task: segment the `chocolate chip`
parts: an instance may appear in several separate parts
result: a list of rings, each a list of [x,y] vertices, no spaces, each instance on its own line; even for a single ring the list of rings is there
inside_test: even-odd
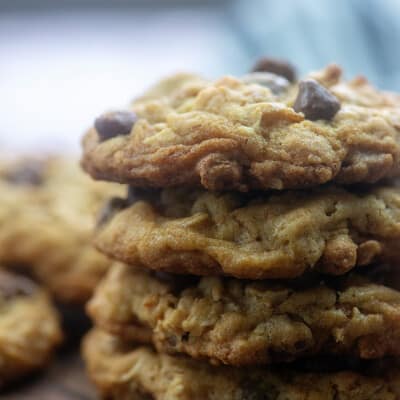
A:
[[[128,207],[129,204],[127,200],[122,198],[117,197],[113,197],[107,201],[103,206],[99,213],[97,220],[97,225],[98,227],[104,224],[110,219],[111,219],[114,214],[123,209],[127,207]]]
[[[253,72],[242,77],[242,81],[245,83],[254,84],[258,84],[264,86],[268,88],[275,94],[280,94],[286,91],[290,85],[288,80],[285,78],[269,72]]]
[[[14,168],[6,172],[5,179],[10,183],[17,185],[27,185],[38,186],[42,184],[44,179],[44,163],[37,160],[27,160]]]
[[[116,136],[123,135],[128,135],[131,131],[137,119],[137,115],[133,112],[127,111],[117,111],[104,114],[97,118],[94,125],[101,141],[107,140]]]
[[[269,72],[281,76],[285,78],[290,82],[294,82],[297,76],[295,67],[292,64],[285,60],[272,58],[263,57],[256,62],[252,68],[252,72]]]
[[[306,118],[313,121],[318,119],[331,120],[340,109],[340,101],[331,93],[316,81],[311,79],[300,81],[298,94],[293,106],[293,107],[296,112],[302,112]]]
[[[18,275],[14,275],[5,271],[1,270],[0,273],[0,296],[6,299],[10,299],[19,296],[29,296],[36,292],[37,287],[32,281],[28,279]]]

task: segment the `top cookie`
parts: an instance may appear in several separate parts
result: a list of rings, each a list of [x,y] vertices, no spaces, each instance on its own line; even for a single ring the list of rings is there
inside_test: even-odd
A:
[[[0,165],[0,261],[8,267],[22,267],[37,279],[62,302],[84,303],[90,296],[93,289],[103,275],[109,264],[109,260],[92,247],[92,232],[97,217],[98,209],[106,198],[121,192],[122,188],[113,184],[94,182],[82,173],[76,160],[53,158],[37,160],[28,159],[4,162]]]
[[[305,80],[291,83],[286,78],[267,72],[254,72],[241,78],[225,77],[213,82],[189,75],[178,75],[162,81],[145,95],[135,100],[129,110],[105,114],[96,119],[94,127],[88,131],[83,141],[84,154],[82,165],[94,178],[116,181],[142,187],[201,186],[209,190],[221,190],[284,189],[309,187],[332,181],[344,184],[363,182],[375,182],[386,177],[398,176],[400,172],[400,96],[378,91],[363,78],[342,81],[340,67],[332,65],[319,72],[310,74]],[[295,78],[285,73],[288,78]]]

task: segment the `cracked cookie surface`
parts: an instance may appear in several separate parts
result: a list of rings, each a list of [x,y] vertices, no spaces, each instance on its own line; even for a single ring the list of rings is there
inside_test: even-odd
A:
[[[180,75],[167,79],[133,102],[130,108],[131,118],[114,119],[115,124],[110,124],[110,115],[97,121],[96,126],[85,135],[83,142],[84,156],[81,164],[94,178],[128,183],[138,187],[201,186],[209,190],[237,190],[305,188],[333,181],[343,184],[362,182],[375,182],[385,177],[398,176],[400,171],[400,96],[378,91],[363,78],[343,81],[339,67],[332,65],[321,71],[309,75],[319,90],[334,99],[334,106],[328,113],[324,111],[324,97],[308,93],[303,101],[295,101],[299,92],[303,90],[299,82],[290,83],[283,78],[269,74],[267,80],[261,72],[241,78],[227,77],[211,82],[192,75]],[[327,119],[318,119],[318,112]]]
[[[163,354],[157,354],[150,347],[129,345],[101,331],[94,330],[84,339],[83,352],[89,374],[103,398],[111,399],[164,400],[315,400],[397,400],[400,395],[398,384],[399,376],[397,370],[387,371],[384,376],[376,377],[348,371],[332,373],[309,373],[286,370],[272,370],[252,368],[240,369],[225,366],[219,367],[181,357],[173,357]]]
[[[56,347],[61,341],[62,335],[57,313],[51,304],[47,295],[31,281],[25,278],[11,274],[0,268],[0,387],[32,371],[43,367],[49,360]]]
[[[343,274],[358,265],[366,265],[378,260],[397,263],[400,258],[398,242],[400,235],[400,189],[393,187],[374,188],[357,193],[334,187],[326,187],[305,191],[279,192],[275,194],[264,194],[260,193],[244,194],[234,192],[222,194],[184,189],[165,189],[161,191],[131,191],[125,205],[122,199],[118,208],[110,211],[97,229],[95,241],[98,248],[109,256],[129,264],[139,262],[149,268],[171,272],[204,275],[229,275],[239,278],[255,279],[296,277],[311,269],[316,269],[323,273],[335,275]]]
[[[107,197],[123,192],[119,185],[97,183],[88,178],[80,169],[77,161],[72,159],[50,158],[37,160],[27,159],[3,162],[0,168],[0,262],[11,268],[22,268],[43,284],[62,302],[82,303],[90,297],[93,289],[109,265],[108,259],[92,248],[92,233],[99,208]]]
[[[159,351],[171,353],[185,353],[193,357],[236,366],[282,362],[318,355],[337,355],[367,359],[400,355],[400,292],[371,282],[368,278],[357,275],[339,279],[326,283],[314,278],[309,282],[293,281],[277,284],[265,281],[244,281],[230,278],[179,276],[155,273],[122,264],[116,264],[96,290],[95,295],[88,304],[88,311],[97,326],[125,339],[145,343],[153,343]]]

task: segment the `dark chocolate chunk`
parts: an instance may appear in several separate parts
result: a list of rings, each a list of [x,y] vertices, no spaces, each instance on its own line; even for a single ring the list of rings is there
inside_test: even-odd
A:
[[[108,221],[114,214],[121,210],[125,208],[129,205],[127,200],[119,197],[113,197],[107,201],[103,206],[99,213],[97,220],[97,225],[98,227],[102,225]]]
[[[286,91],[290,85],[287,79],[269,72],[253,72],[242,77],[242,81],[246,83],[253,84],[253,83],[258,84],[264,86],[268,88],[275,94],[280,94]]]
[[[127,111],[117,111],[104,114],[97,118],[94,125],[99,137],[101,141],[107,140],[116,136],[129,134],[137,119],[137,115],[133,112]]]
[[[292,64],[285,60],[265,57],[258,60],[253,67],[251,72],[269,72],[281,76],[285,78],[290,82],[294,82],[297,76],[295,67]]]
[[[24,277],[18,275],[14,275],[3,270],[0,270],[0,296],[6,299],[10,299],[19,296],[29,296],[35,293],[38,287],[30,280]]]
[[[17,185],[27,185],[38,186],[42,184],[44,179],[44,163],[40,161],[36,160],[27,160],[17,165],[15,168],[6,172],[5,179],[10,183]]]
[[[308,78],[307,80],[301,81],[299,85],[299,91],[293,107],[296,112],[302,112],[306,118],[313,121],[321,119],[326,120],[331,120],[340,109],[340,102],[334,95],[316,81]]]

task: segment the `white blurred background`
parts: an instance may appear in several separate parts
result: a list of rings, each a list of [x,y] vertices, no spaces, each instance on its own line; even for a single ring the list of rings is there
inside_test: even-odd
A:
[[[359,73],[365,74],[377,85],[386,89],[400,90],[400,62],[397,47],[400,37],[400,2],[396,0],[354,0],[340,1],[295,0],[169,1],[99,0],[73,1],[24,0],[0,1],[0,145],[3,152],[37,151],[42,152],[60,151],[78,152],[80,136],[98,114],[105,110],[121,107],[161,76],[178,71],[193,71],[212,78],[225,73],[244,74],[259,55],[265,54],[287,58],[298,65],[300,72],[318,68],[329,62],[335,61],[344,65],[349,76]]]

